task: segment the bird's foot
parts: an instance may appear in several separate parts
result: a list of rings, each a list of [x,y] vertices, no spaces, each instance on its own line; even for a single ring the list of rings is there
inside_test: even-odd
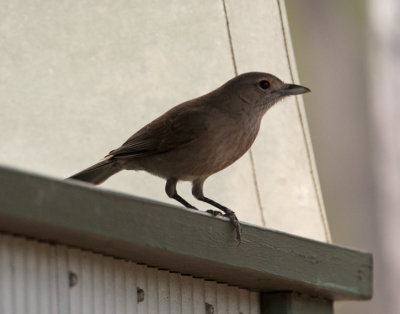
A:
[[[234,227],[234,229],[236,232],[236,238],[240,245],[241,241],[241,227],[238,219],[233,211],[225,208],[224,210],[225,214],[222,214],[220,211],[208,209],[210,210],[205,211],[215,217],[225,217],[229,218],[231,222]]]
[[[236,239],[239,243],[240,245],[241,241],[241,226],[234,212],[230,210],[225,210],[225,214],[223,216],[229,218],[231,222],[234,227],[234,229],[236,232]]]

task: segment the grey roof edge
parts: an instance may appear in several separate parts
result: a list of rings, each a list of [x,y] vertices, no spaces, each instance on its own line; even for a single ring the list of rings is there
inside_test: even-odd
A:
[[[243,241],[238,247],[231,224],[226,218],[217,218],[206,214],[99,188],[82,183],[51,178],[5,167],[0,167],[0,231],[20,235],[54,243],[64,244],[168,270],[264,292],[277,291],[292,291],[334,300],[362,300],[372,298],[372,254],[304,238],[248,224],[243,222]]]

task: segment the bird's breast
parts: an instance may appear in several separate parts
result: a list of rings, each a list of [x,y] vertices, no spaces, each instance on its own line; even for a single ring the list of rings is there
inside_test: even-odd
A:
[[[240,121],[229,126],[222,126],[213,132],[210,136],[209,142],[213,143],[208,152],[208,162],[212,165],[209,170],[213,173],[221,170],[229,166],[247,152],[253,143],[258,133],[259,127],[258,121],[248,121],[242,122]]]

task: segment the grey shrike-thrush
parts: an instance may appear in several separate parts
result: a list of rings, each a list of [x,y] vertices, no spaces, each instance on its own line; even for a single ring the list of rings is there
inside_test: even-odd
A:
[[[132,135],[123,145],[109,153],[104,159],[92,166],[70,177],[72,179],[98,184],[102,183],[111,176],[122,170],[143,170],[167,180],[165,190],[168,196],[176,200],[188,208],[197,209],[181,197],[177,192],[176,186],[178,181],[192,181],[192,193],[195,198],[212,205],[224,212],[224,216],[228,217],[235,228],[237,241],[241,241],[241,230],[239,222],[234,212],[228,208],[204,196],[203,191],[203,185],[206,179],[213,174],[229,166],[243,155],[250,148],[256,137],[259,130],[262,117],[274,104],[286,96],[302,94],[311,91],[307,88],[299,85],[286,84],[272,74],[257,72],[251,72],[237,76],[215,90],[203,96],[188,101],[174,107]],[[217,214],[216,210],[210,213]]]

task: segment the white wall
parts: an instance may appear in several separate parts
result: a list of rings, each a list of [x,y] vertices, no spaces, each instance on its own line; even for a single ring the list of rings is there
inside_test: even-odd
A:
[[[212,90],[234,76],[234,70],[223,1],[171,1],[84,0],[79,2],[38,0],[29,1],[1,1],[0,12],[0,118],[0,163],[64,178],[90,165],[118,146],[138,129],[174,105]],[[292,97],[272,109],[264,119],[260,134],[253,147],[251,155],[247,154],[234,165],[209,179],[205,186],[206,195],[232,208],[242,220],[325,241],[330,239],[301,97]],[[298,81],[283,1],[269,0],[241,1],[229,1],[225,3],[238,73],[257,71],[270,72],[289,82]],[[110,179],[103,187],[176,204],[164,194],[164,181],[146,174],[125,172]],[[193,203],[188,184],[181,184],[180,193]],[[208,209],[205,205],[199,204],[199,208]]]

